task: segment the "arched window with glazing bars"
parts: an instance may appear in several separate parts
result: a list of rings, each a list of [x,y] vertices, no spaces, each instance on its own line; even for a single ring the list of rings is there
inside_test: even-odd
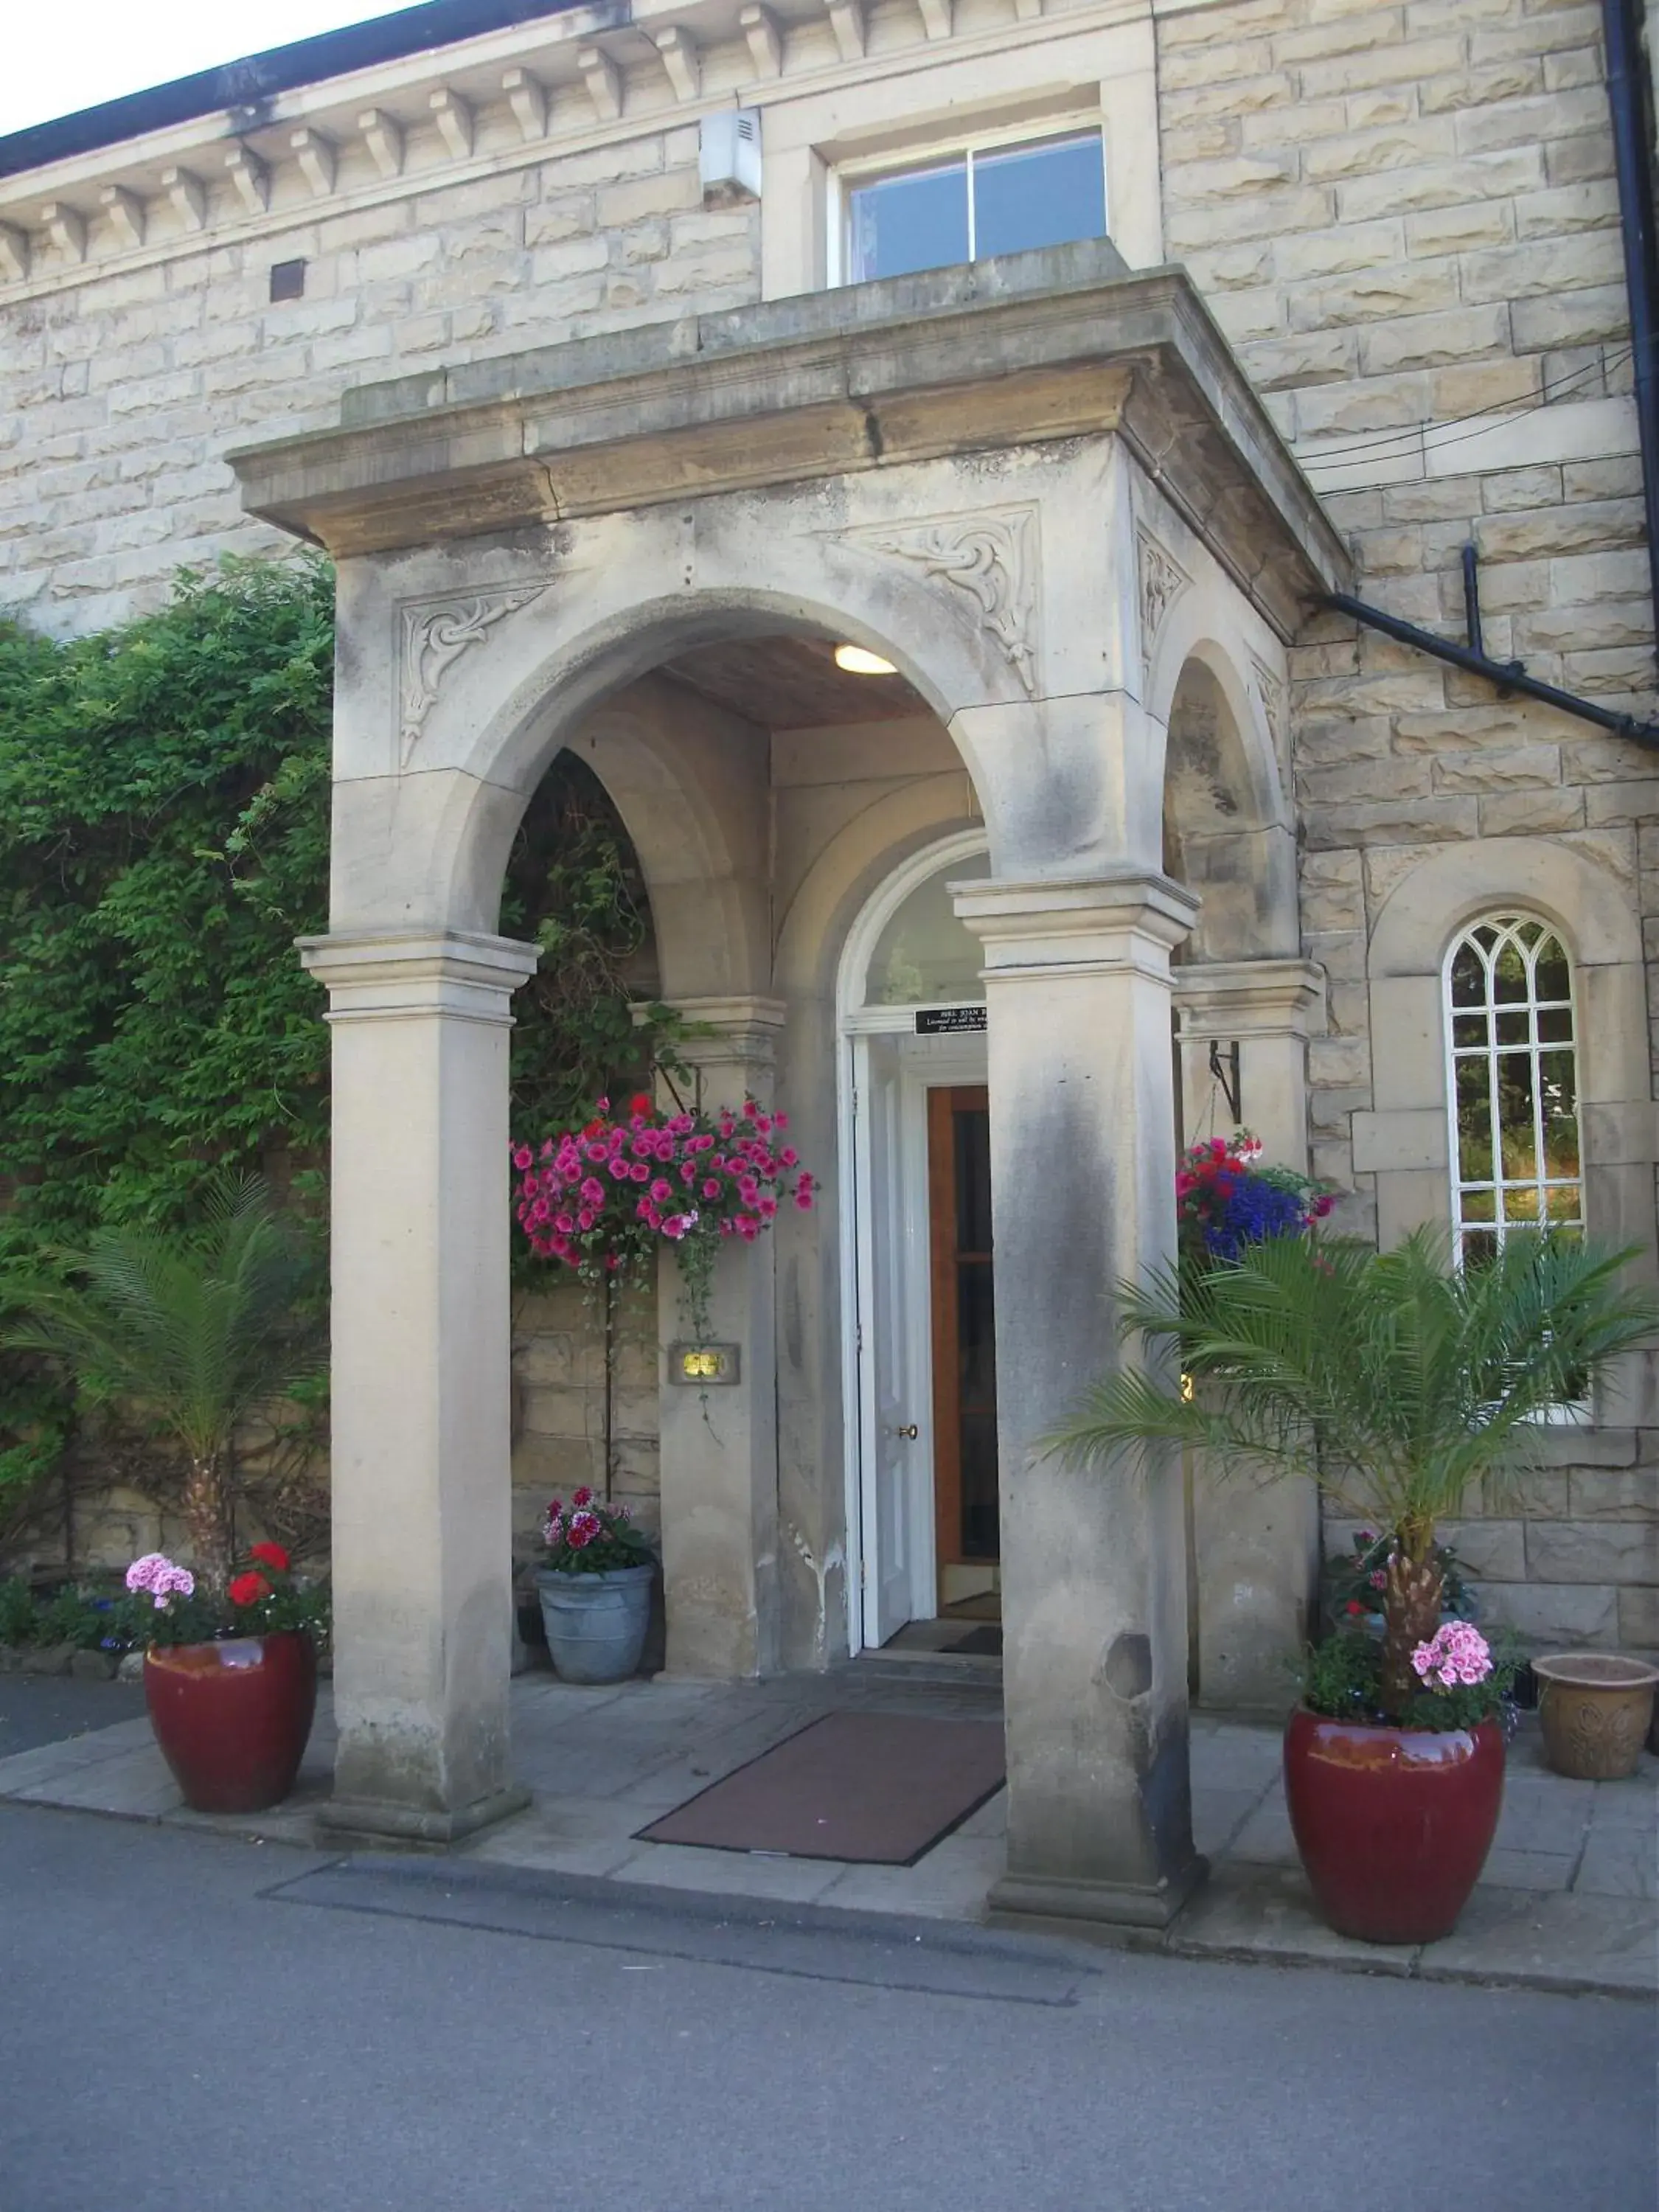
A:
[[[1514,912],[1483,916],[1465,927],[1451,947],[1444,964],[1453,1224],[1460,1260],[1472,1260],[1499,1245],[1508,1230],[1518,1225],[1582,1228],[1583,1218],[1573,979],[1569,955],[1558,933],[1537,918]]]

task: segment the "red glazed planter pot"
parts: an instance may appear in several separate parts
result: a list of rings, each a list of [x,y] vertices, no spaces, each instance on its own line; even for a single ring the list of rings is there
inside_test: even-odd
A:
[[[1501,1808],[1505,1757],[1502,1729],[1491,1720],[1469,1731],[1414,1730],[1338,1721],[1298,1709],[1287,1723],[1284,1754],[1287,1803],[1295,1838],[1321,1914],[1337,1933],[1381,1944],[1419,1944],[1449,1935],[1486,1861]]]
[[[316,1654],[310,1634],[292,1630],[260,1637],[149,1650],[145,1656],[144,1681],[149,1714],[157,1741],[189,1807],[201,1812],[238,1814],[262,1810],[283,1801],[293,1787],[315,1714]]]

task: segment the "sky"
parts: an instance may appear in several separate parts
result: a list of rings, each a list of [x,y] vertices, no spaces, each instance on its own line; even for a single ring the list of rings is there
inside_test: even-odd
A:
[[[392,12],[403,0],[261,0],[257,7],[227,0],[50,0],[50,4],[18,8],[5,27],[3,66],[0,66],[0,135],[320,33]]]

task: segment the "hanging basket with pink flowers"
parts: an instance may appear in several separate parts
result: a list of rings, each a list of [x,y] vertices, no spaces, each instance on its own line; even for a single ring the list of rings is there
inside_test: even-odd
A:
[[[680,1271],[693,1340],[708,1339],[713,1270],[722,1244],[756,1242],[787,1206],[807,1212],[814,1203],[816,1184],[788,1139],[788,1117],[746,1099],[740,1109],[661,1113],[649,1094],[639,1093],[618,1115],[603,1098],[587,1124],[533,1145],[517,1141],[512,1150],[517,1218],[534,1253],[572,1268],[589,1287],[647,1279],[665,1244],[672,1249]]]

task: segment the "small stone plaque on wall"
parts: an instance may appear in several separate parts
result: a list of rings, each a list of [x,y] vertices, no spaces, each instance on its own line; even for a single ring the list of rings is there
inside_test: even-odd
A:
[[[956,1007],[924,1008],[917,1011],[915,1017],[915,1033],[919,1036],[936,1036],[969,1032],[984,1032],[987,1029],[987,1009],[983,1005]]]
[[[671,1383],[703,1388],[737,1383],[739,1374],[739,1347],[733,1344],[680,1344],[670,1346],[668,1356],[668,1379]]]

